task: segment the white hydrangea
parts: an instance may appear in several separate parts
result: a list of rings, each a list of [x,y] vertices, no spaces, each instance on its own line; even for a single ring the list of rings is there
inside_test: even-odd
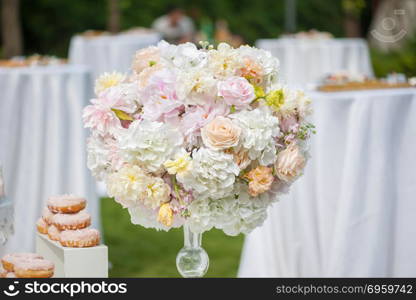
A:
[[[125,155],[127,160],[131,162],[137,162],[146,169],[151,172],[156,172],[160,171],[164,162],[169,159],[178,151],[179,151],[183,142],[183,138],[178,129],[174,128],[167,123],[155,122],[144,120],[138,120],[133,122],[123,135],[119,135],[119,145]]]
[[[161,57],[167,65],[171,64],[175,67],[181,70],[197,67],[202,68],[206,64],[207,60],[207,53],[198,50],[194,43],[185,43],[178,45],[171,45],[164,41],[160,41],[158,45],[160,52]]]
[[[185,175],[178,178],[183,185],[185,189],[194,191],[194,197],[200,199],[208,199],[206,198],[219,199],[228,196],[233,192],[233,187],[235,180],[235,176],[239,175],[240,169],[234,161],[232,155],[202,147],[198,150],[193,150],[192,161],[192,168]]]
[[[275,156],[273,156],[274,146],[273,138],[279,135],[279,121],[277,117],[273,116],[267,107],[261,107],[250,111],[246,110],[233,114],[229,115],[242,129],[242,136],[240,139],[241,144],[248,152],[250,159],[254,160],[260,157],[265,165],[269,164]],[[267,151],[264,154],[263,151]]]
[[[190,216],[188,220],[191,229],[195,232],[202,232],[207,231],[214,227],[223,230],[226,234],[234,236],[240,233],[248,234],[255,228],[262,225],[267,216],[267,207],[277,199],[272,197],[267,193],[262,194],[257,197],[251,197],[247,191],[247,186],[243,183],[237,183],[233,195],[220,199],[214,200],[210,199],[206,200],[197,199],[192,202],[189,207]]]
[[[111,166],[110,159],[109,149],[101,136],[97,135],[93,135],[88,138],[87,145],[87,166],[91,171],[93,176],[98,180],[102,180],[106,177],[107,173],[107,169]]]
[[[119,155],[118,151],[117,141],[113,137],[109,136],[102,136],[97,134],[93,134],[88,138],[87,145],[87,166],[91,171],[94,177],[95,177],[99,180],[105,180],[108,174],[114,170],[120,168],[124,162]]]
[[[139,204],[135,206],[128,209],[131,219],[132,224],[140,225],[146,228],[154,228],[154,229],[167,231],[172,228],[176,228],[182,226],[184,222],[183,218],[175,214],[173,219],[172,226],[168,227],[157,221],[158,211],[156,210],[147,208],[143,205]]]

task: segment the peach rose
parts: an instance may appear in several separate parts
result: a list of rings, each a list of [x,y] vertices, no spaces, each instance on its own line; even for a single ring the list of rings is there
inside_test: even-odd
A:
[[[152,67],[158,65],[160,61],[160,56],[159,49],[153,46],[137,51],[135,54],[133,61],[132,67],[134,71],[138,74],[148,67]]]
[[[250,79],[260,77],[263,75],[261,66],[251,59],[246,57],[243,61],[244,62],[244,66],[239,70],[239,72],[241,76],[247,78],[245,79]]]
[[[241,132],[241,128],[236,125],[229,119],[221,116],[217,116],[217,117],[201,129],[201,133],[202,139],[205,145],[210,148],[214,150],[221,150],[236,146],[238,143]]]
[[[299,176],[304,168],[306,161],[304,156],[301,152],[297,144],[296,143],[292,143],[284,150],[278,153],[275,165],[275,170],[278,177],[280,179],[287,182],[293,181],[295,178]]]
[[[249,187],[248,191],[251,196],[255,197],[269,190],[274,180],[274,178],[272,174],[272,169],[268,167],[263,166],[259,166],[247,173],[244,177],[249,180]]]

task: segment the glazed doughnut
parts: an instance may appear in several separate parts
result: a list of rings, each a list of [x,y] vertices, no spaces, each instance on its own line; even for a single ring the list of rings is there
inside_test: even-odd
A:
[[[48,232],[48,224],[45,222],[43,218],[39,218],[36,224],[38,232],[42,234],[47,234]]]
[[[55,213],[52,213],[46,206],[43,211],[42,216],[43,220],[49,225],[51,224],[51,220],[54,214]]]
[[[13,272],[14,270],[14,264],[19,261],[21,261],[33,259],[42,259],[43,257],[37,254],[31,253],[17,253],[13,254],[8,254],[4,256],[1,260],[4,269],[9,272]]]
[[[54,264],[48,260],[42,259],[29,259],[31,260],[18,261],[15,265],[15,275],[19,278],[49,278],[53,276],[54,272]]]
[[[98,230],[89,228],[77,230],[68,230],[61,232],[61,237],[60,241],[62,246],[67,247],[81,247],[79,248],[97,246],[100,241],[100,235]]]
[[[78,212],[86,207],[86,201],[84,198],[75,196],[73,195],[58,195],[60,196],[55,196],[49,197],[47,204],[47,205],[51,212],[56,213],[74,213]]]
[[[14,272],[10,272],[4,271],[0,273],[0,278],[16,278],[16,276]]]
[[[51,222],[57,229],[61,231],[66,230],[71,230],[82,229],[87,227],[90,226],[91,222],[91,216],[84,210],[80,211],[80,212],[72,214],[60,214],[62,213],[55,214],[52,218]]]
[[[51,225],[48,227],[48,231],[47,233],[49,238],[54,241],[58,241],[60,240],[60,236],[61,232],[53,225]]]

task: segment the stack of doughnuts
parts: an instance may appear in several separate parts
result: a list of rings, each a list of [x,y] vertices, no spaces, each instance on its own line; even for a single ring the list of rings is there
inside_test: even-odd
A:
[[[0,272],[0,278],[49,278],[53,276],[54,272],[54,264],[41,256],[37,254],[31,253],[15,253],[5,255],[1,260],[2,265],[4,270]]]
[[[48,235],[49,239],[60,242],[63,247],[90,247],[97,246],[100,241],[100,235],[98,230],[90,228],[91,222],[91,216],[85,211],[86,203],[86,199],[72,195],[50,196],[41,218],[37,222],[37,229],[39,233]]]

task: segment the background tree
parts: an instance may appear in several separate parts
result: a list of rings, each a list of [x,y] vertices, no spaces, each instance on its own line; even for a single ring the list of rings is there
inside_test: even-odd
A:
[[[119,3],[119,0],[108,0],[108,22],[107,26],[108,30],[112,33],[116,33],[120,31],[120,21],[121,15]]]
[[[20,20],[20,14],[19,9],[20,5],[19,0],[2,0],[1,5],[1,14],[2,36],[3,57],[8,58],[18,55],[21,55],[23,50],[22,39],[22,34]]]

